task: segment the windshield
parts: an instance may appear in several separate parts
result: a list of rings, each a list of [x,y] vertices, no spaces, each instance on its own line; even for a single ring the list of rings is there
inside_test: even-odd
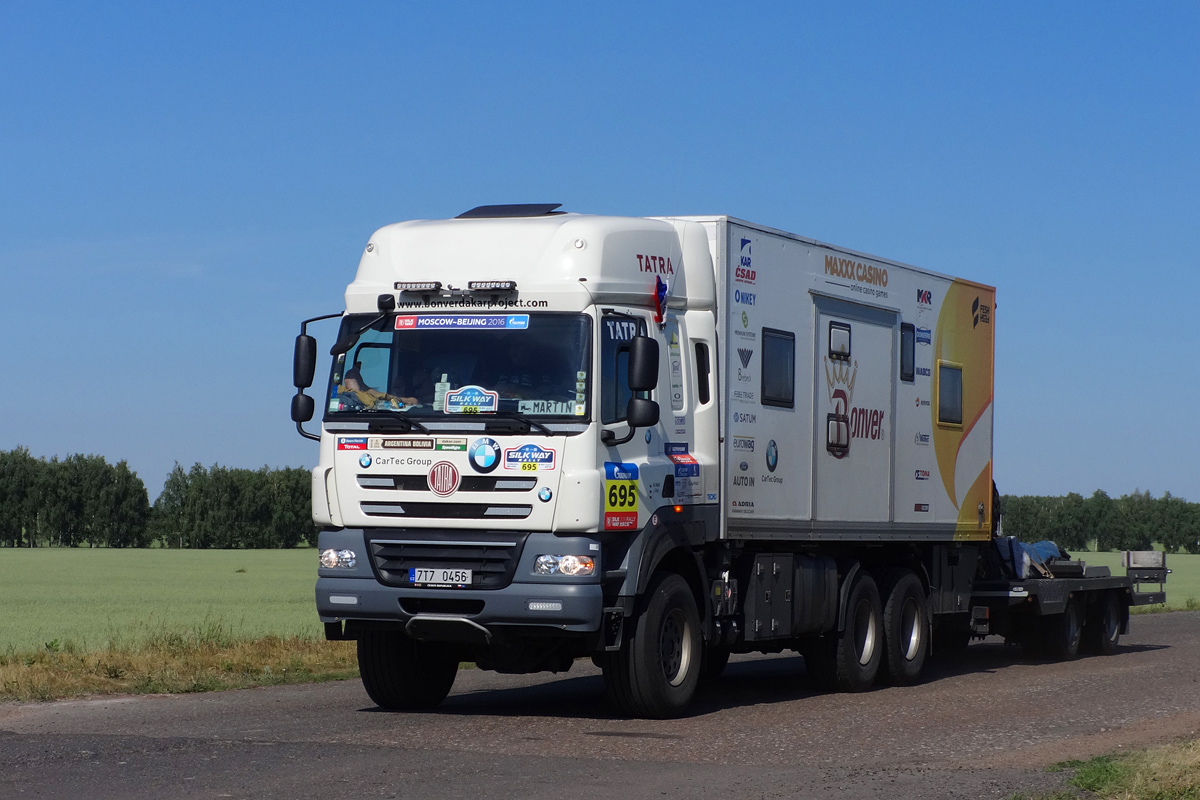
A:
[[[567,417],[577,420],[589,417],[590,319],[582,314],[455,314],[393,315],[379,321],[361,334],[349,351],[333,362],[327,416],[335,418],[379,412],[404,412],[406,416],[447,418],[455,415],[520,413],[529,416]],[[348,315],[342,319],[341,336],[356,331],[371,321],[373,315]]]

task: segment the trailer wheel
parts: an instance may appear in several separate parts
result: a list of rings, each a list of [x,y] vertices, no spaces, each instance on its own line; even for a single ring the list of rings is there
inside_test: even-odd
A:
[[[1090,610],[1084,629],[1084,638],[1083,645],[1088,652],[1104,655],[1110,655],[1116,652],[1121,634],[1121,616],[1120,605],[1114,592],[1104,592]]]
[[[919,680],[927,656],[930,637],[926,598],[923,586],[917,575],[910,570],[896,570],[888,574],[885,584],[888,588],[883,613],[883,625],[885,648],[883,663],[883,674],[888,683],[895,685],[912,685]]]
[[[870,688],[878,673],[883,657],[884,645],[882,611],[877,584],[871,576],[860,571],[850,591],[845,612],[845,629],[813,639],[804,648],[806,667],[813,682],[821,688],[834,689],[849,692],[860,692]]]
[[[700,633],[700,621],[695,598],[688,583],[676,573],[662,573],[654,579],[630,621],[632,629],[619,651],[606,654],[603,672],[609,697],[622,712],[630,716],[653,718],[668,718],[678,716],[686,710],[696,690],[700,678],[703,644]]]
[[[1083,619],[1083,609],[1077,598],[1067,602],[1066,610],[1062,614],[1049,615],[1041,618],[1042,643],[1047,654],[1052,658],[1059,660],[1070,660],[1077,657],[1082,639]]]
[[[458,660],[446,649],[435,644],[419,642],[398,631],[363,631],[357,641],[357,654],[361,680],[371,700],[381,707],[396,710],[417,710],[433,708],[440,704],[448,694],[454,682],[458,668]]]

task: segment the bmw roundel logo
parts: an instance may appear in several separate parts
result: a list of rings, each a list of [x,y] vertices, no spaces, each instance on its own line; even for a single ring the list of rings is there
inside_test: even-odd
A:
[[[769,471],[774,472],[777,466],[778,460],[778,450],[775,440],[770,440],[766,449],[766,463]]]
[[[368,453],[364,453],[359,460],[360,465],[364,468],[366,468],[370,466],[372,462],[372,456]]]
[[[494,439],[484,437],[476,440],[471,444],[468,454],[468,460],[475,471],[482,473],[489,473],[496,469],[500,462],[501,447]]]

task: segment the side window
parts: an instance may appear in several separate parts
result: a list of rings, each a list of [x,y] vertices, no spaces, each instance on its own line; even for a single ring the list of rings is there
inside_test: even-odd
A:
[[[762,405],[794,408],[795,333],[762,328],[761,397]]]
[[[937,417],[939,424],[952,425],[962,425],[963,421],[962,408],[962,366],[938,360]]]
[[[849,324],[831,321],[828,330],[828,358],[836,360],[850,361],[851,356],[851,328]]]
[[[600,418],[603,425],[625,421],[628,401],[633,394],[628,385],[629,344],[635,335],[646,333],[646,324],[643,319],[620,315],[606,315],[601,318],[601,413]]]
[[[711,372],[708,347],[704,342],[697,342],[695,346],[696,356],[698,391],[698,405],[707,405],[711,400],[710,377]]]
[[[901,323],[900,373],[900,380],[907,382],[913,382],[915,373],[915,328],[913,324]]]

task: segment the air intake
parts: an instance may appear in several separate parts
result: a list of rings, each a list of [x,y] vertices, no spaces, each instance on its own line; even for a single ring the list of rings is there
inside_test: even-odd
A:
[[[532,217],[566,213],[555,210],[563,204],[517,204],[515,205],[486,205],[476,207],[457,216],[456,219],[514,218],[519,217]]]

